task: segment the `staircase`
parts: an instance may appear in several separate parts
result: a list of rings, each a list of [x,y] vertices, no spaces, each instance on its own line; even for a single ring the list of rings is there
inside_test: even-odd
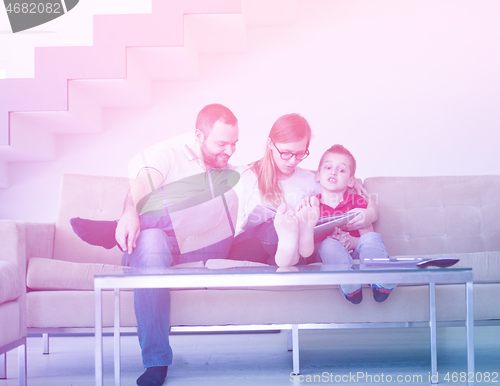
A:
[[[239,53],[245,50],[247,28],[258,25],[278,25],[292,23],[297,0],[152,0],[150,14],[93,15],[93,46],[81,46],[36,47],[34,55],[34,78],[0,79],[0,188],[9,187],[8,168],[12,162],[56,160],[56,135],[66,134],[99,133],[103,131],[103,107],[147,107],[150,103],[151,83],[158,80],[193,80],[198,79],[200,55],[208,53]]]

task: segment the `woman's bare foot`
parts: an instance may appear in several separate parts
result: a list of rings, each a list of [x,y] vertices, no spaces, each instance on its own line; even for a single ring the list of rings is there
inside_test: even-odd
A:
[[[274,220],[274,224],[278,237],[278,242],[277,251],[275,257],[276,264],[280,267],[295,265],[300,257],[298,253],[299,229],[299,222],[294,212],[285,204],[281,204],[277,209],[277,213]]]
[[[297,206],[296,212],[299,222],[299,254],[304,257],[309,257],[314,251],[314,229],[319,217],[319,200],[314,196],[302,199]]]

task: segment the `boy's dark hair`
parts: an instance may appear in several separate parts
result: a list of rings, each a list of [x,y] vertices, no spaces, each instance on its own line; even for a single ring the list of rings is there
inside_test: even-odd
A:
[[[331,147],[325,151],[321,158],[319,163],[318,170],[319,171],[323,163],[325,158],[328,153],[335,154],[341,154],[346,156],[350,161],[351,176],[355,176],[356,166],[356,161],[352,154],[342,145],[338,144],[336,144]]]
[[[234,125],[238,123],[237,119],[234,115],[231,110],[224,106],[220,104],[209,104],[202,109],[198,114],[195,128],[203,132],[205,136],[208,136],[215,123],[220,120],[225,124]]]

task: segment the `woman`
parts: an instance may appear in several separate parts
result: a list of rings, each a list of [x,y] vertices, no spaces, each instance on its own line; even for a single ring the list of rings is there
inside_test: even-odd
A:
[[[228,258],[273,264],[278,263],[281,255],[290,253],[286,248],[297,243],[293,239],[301,236],[301,228],[313,226],[317,219],[317,203],[315,196],[318,192],[313,172],[298,167],[299,163],[309,155],[308,147],[311,139],[311,129],[306,119],[297,114],[288,114],[280,117],[273,125],[269,134],[263,158],[251,164],[242,172],[238,192],[240,198],[236,236]],[[245,223],[258,204],[276,209],[277,213],[275,221],[278,229],[279,239],[272,219],[249,229],[245,228]],[[348,229],[359,229],[376,220],[377,214],[377,206],[371,203],[362,213],[350,222]],[[297,255],[293,263],[305,263],[305,260]],[[308,205],[298,205],[306,197]],[[306,257],[313,252],[305,251],[302,255]]]

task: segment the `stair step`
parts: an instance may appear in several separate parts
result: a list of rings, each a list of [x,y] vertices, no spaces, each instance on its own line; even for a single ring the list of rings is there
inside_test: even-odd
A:
[[[238,53],[245,52],[247,25],[270,25],[291,24],[295,15],[296,0],[191,0],[175,1],[153,0],[151,4],[152,13],[125,15],[93,15],[93,30],[94,46],[65,47],[42,47],[34,49],[35,79],[10,79],[0,80],[0,175],[0,187],[5,179],[8,162],[13,162],[55,159],[55,136],[59,134],[84,133],[97,133],[103,131],[103,107],[145,107],[151,104],[151,83],[156,80],[177,81],[199,79],[199,54]]]
[[[63,110],[67,109],[67,81],[62,79],[44,78],[36,78],[34,79],[5,79],[0,81],[0,104],[1,108],[0,115],[0,146],[9,146],[9,112],[22,111],[26,111]]]
[[[36,127],[27,125],[23,126],[17,126],[10,134],[10,146],[0,146],[0,160],[7,162],[41,161],[39,160],[47,161],[56,159],[55,142],[55,135],[46,131],[37,129]]]
[[[229,15],[217,14],[203,15],[197,14],[195,15],[186,15],[184,20],[186,28],[186,34],[190,34],[193,39],[199,53],[239,53],[246,51],[246,27],[244,17],[240,14],[233,14]]]
[[[81,0],[73,10],[63,17],[58,18],[48,23],[31,29],[25,33],[9,34],[0,34],[0,51],[2,55],[0,59],[0,73],[3,68],[7,78],[34,78],[35,47],[91,46],[93,42],[93,20],[94,14],[132,14],[151,13],[152,5],[150,0],[108,0],[104,1],[98,0]],[[6,13],[0,13],[0,30],[9,31],[10,25]]]

